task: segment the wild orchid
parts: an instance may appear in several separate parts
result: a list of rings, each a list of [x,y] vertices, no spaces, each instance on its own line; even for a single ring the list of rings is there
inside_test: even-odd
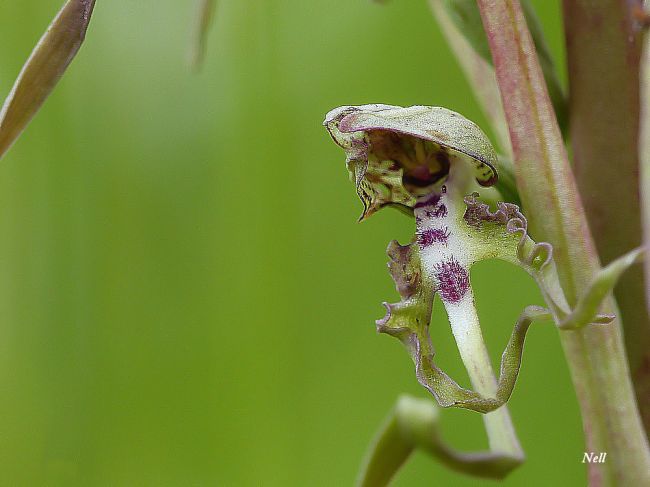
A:
[[[506,404],[513,391],[521,363],[526,332],[533,321],[552,320],[563,334],[588,326],[607,326],[615,316],[599,313],[602,302],[622,273],[643,256],[640,249],[632,251],[600,271],[572,309],[563,292],[550,243],[535,243],[528,234],[528,222],[516,204],[498,201],[494,210],[479,199],[481,188],[493,186],[498,180],[498,157],[487,137],[478,126],[461,115],[445,108],[424,106],[402,107],[377,104],[339,107],[327,114],[324,124],[335,142],[345,150],[347,168],[365,209],[359,219],[363,220],[385,207],[393,207],[414,218],[415,233],[410,243],[402,245],[395,241],[388,245],[389,269],[402,300],[394,304],[384,303],[386,315],[376,322],[378,331],[399,338],[414,361],[417,380],[432,394],[439,406],[469,409],[483,414],[491,450],[480,454],[462,454],[449,449],[434,431],[438,413],[412,397],[400,399],[391,419],[376,441],[360,477],[361,485],[379,485],[388,482],[405,456],[404,452],[420,446],[454,468],[485,477],[502,477],[524,460]],[[496,258],[520,266],[536,281],[548,307],[529,306],[522,311],[503,354],[499,375],[496,379],[481,332],[470,279],[470,268],[477,262]],[[462,359],[475,390],[464,389],[436,365],[429,330],[435,294],[441,297]]]

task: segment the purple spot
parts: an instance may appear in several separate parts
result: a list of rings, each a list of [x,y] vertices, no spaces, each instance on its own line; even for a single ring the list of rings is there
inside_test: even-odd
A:
[[[469,287],[469,276],[467,270],[452,257],[450,260],[439,263],[434,267],[435,276],[439,284],[438,291],[443,301],[453,303],[459,302],[465,295]]]
[[[438,203],[433,209],[429,209],[425,211],[425,215],[429,218],[443,218],[447,216],[448,212],[446,205],[443,203]]]
[[[439,229],[426,229],[422,231],[417,234],[417,241],[421,248],[427,247],[435,243],[445,243],[446,245],[450,233],[447,227]]]
[[[448,212],[446,205],[444,203],[440,203],[435,209],[434,214],[434,216],[438,218],[442,218],[447,216]]]
[[[428,206],[435,206],[438,202],[440,199],[440,195],[434,193],[428,198],[424,201],[416,203],[414,207],[415,208],[420,208]]]

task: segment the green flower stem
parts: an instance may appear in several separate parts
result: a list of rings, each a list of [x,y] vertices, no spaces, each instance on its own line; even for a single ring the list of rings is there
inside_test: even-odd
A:
[[[650,37],[646,33],[643,43],[640,76],[640,82],[641,88],[640,92],[641,108],[639,146],[640,166],[640,184],[639,191],[641,199],[643,239],[646,249],[650,248]],[[645,285],[647,312],[650,317],[650,259],[645,259]],[[644,7],[647,11],[650,6],[650,1],[644,0]],[[647,419],[650,423],[650,414]],[[650,375],[650,367],[647,373]]]
[[[639,153],[639,62],[643,36],[636,15],[642,1],[627,2],[618,0],[562,0],[571,110],[570,138],[573,150],[573,163],[577,184],[601,262],[607,264],[630,249],[639,246],[642,240],[639,194],[645,191],[639,185]],[[646,432],[650,432],[650,319],[646,307],[642,267],[627,272],[614,291],[623,327],[626,351],[640,409],[645,421]]]
[[[639,193],[641,200],[643,239],[646,249],[650,248],[650,37],[646,33],[643,43],[640,80],[641,113],[640,122],[639,153],[639,162],[640,182]],[[638,368],[634,376],[635,385],[640,404],[640,408],[646,427],[646,431],[650,431],[650,381],[650,347],[647,347],[643,366]],[[645,291],[647,316],[650,316],[650,258],[645,258]],[[643,3],[646,11],[650,5],[647,0]],[[645,389],[645,395],[638,394]],[[645,396],[645,400],[640,398]]]
[[[527,210],[534,236],[550,242],[554,247],[560,281],[571,305],[577,303],[580,291],[588,286],[598,271],[598,260],[581,204],[564,145],[520,4],[515,0],[478,0],[492,52],[512,141],[520,195]],[[650,485],[650,451],[638,410],[628,368],[619,321],[615,320],[610,326],[589,326],[579,330],[560,333],[582,412],[587,451],[608,452],[607,463],[588,465],[591,485]],[[607,300],[603,311],[616,313],[614,300]]]

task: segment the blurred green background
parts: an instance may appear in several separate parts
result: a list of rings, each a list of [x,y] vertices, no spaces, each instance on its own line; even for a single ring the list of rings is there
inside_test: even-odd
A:
[[[351,486],[369,440],[400,392],[426,396],[417,384],[410,359],[397,340],[376,334],[373,321],[383,315],[382,301],[398,298],[386,269],[385,245],[393,238],[408,242],[413,224],[397,212],[383,211],[362,225],[355,223],[361,209],[344,166],[344,156],[320,125],[325,113],[335,105],[373,103],[446,105],[487,126],[424,0],[396,0],[383,8],[364,0],[221,0],[203,73],[193,76],[184,63],[193,11],[193,3],[167,0],[99,0],[85,46],[57,90],[0,166],[0,485]],[[548,324],[530,330],[522,372],[510,406],[528,461],[503,483],[513,486],[584,485],[580,417],[556,331]],[[520,270],[489,261],[474,268],[473,276],[484,333],[496,364],[521,308],[542,301],[530,280]],[[0,88],[4,97],[39,36],[63,1],[59,0],[0,1]],[[494,485],[448,471],[420,453],[398,475],[396,486]],[[445,436],[459,448],[480,449],[488,446],[478,413],[448,409],[443,415]],[[441,306],[436,307],[432,328],[439,364],[464,385],[469,385]],[[555,55],[563,59],[558,1],[540,0],[536,3]]]

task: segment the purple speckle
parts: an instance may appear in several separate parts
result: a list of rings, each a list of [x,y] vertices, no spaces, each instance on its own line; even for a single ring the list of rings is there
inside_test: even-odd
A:
[[[434,216],[437,218],[443,218],[447,216],[448,212],[446,205],[443,203],[439,203],[435,209],[434,212]]]
[[[466,269],[457,261],[452,257],[450,260],[439,263],[434,267],[435,277],[438,282],[438,291],[443,301],[453,303],[459,302],[465,295],[469,287],[469,275]]]
[[[443,203],[438,203],[433,209],[429,209],[425,211],[425,215],[429,218],[443,218],[447,216],[448,212],[446,205]]]
[[[417,233],[417,241],[420,247],[423,248],[427,247],[435,243],[447,243],[450,233],[447,227],[443,227],[445,228],[427,229],[423,230]]]
[[[440,195],[433,193],[431,196],[424,201],[419,202],[415,204],[414,208],[420,208],[428,206],[436,206],[440,199]]]

